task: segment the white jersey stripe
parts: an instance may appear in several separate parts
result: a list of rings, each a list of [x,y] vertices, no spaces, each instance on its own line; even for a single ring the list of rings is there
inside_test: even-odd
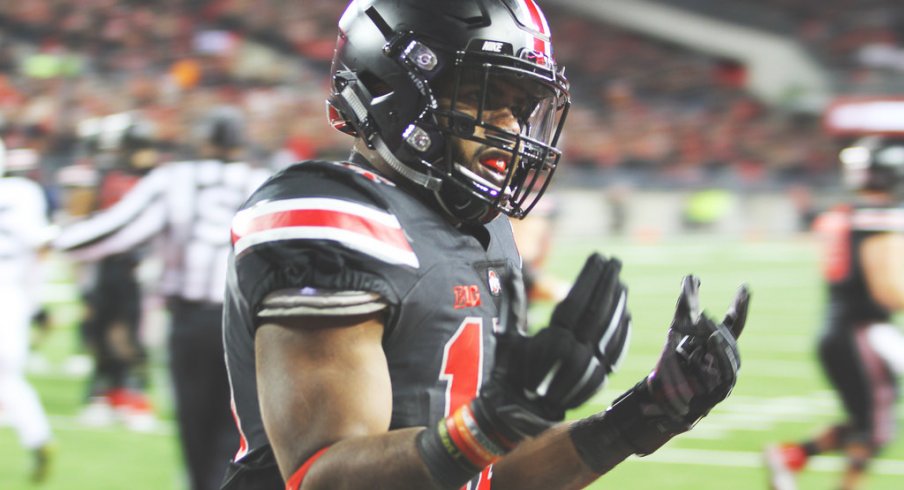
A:
[[[861,209],[854,212],[852,219],[853,227],[858,230],[871,231],[904,231],[904,209],[892,208],[894,209]]]
[[[410,249],[406,250],[364,234],[332,227],[322,227],[301,226],[276,228],[256,232],[237,240],[235,244],[235,254],[238,255],[250,248],[262,244],[285,240],[299,239],[304,240],[329,240],[336,241],[351,249],[361,252],[388,263],[405,265],[417,268],[419,264],[416,254]]]

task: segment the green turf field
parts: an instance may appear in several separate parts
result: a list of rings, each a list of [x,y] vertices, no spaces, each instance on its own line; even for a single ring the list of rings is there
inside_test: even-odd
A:
[[[648,372],[660,350],[683,275],[694,272],[702,278],[701,295],[703,305],[711,314],[721,316],[740,282],[749,282],[753,292],[749,324],[740,343],[744,362],[739,383],[732,396],[689,433],[679,437],[653,456],[628,460],[590,488],[715,490],[766,489],[765,475],[760,463],[760,449],[771,440],[804,438],[839,415],[837,402],[822,378],[813,356],[814,335],[820,321],[821,297],[814,246],[804,239],[769,242],[734,243],[702,236],[681,238],[666,245],[639,245],[618,241],[573,240],[558,243],[549,265],[552,272],[564,279],[573,278],[591,249],[620,256],[625,263],[623,274],[630,287],[630,305],[634,319],[634,334],[627,359],[605,390],[574,416],[596,412]],[[58,442],[58,457],[53,476],[42,489],[183,490],[178,448],[168,408],[163,411],[164,424],[154,433],[140,434],[118,429],[87,429],[76,422],[83,389],[83,377],[66,373],[63,366],[75,343],[75,333],[65,320],[74,316],[73,307],[64,305],[56,312],[61,324],[40,346],[39,353],[49,361],[49,369],[30,374],[51,415]],[[25,477],[28,461],[9,428],[0,428],[0,490],[30,489]],[[875,490],[899,490],[904,488],[904,441],[890,447],[875,466],[868,488]],[[831,490],[842,461],[832,456],[815,459],[800,481],[801,490]],[[158,354],[154,397],[159,406],[168,407],[169,399],[162,354]],[[540,305],[532,311],[532,320],[539,323],[549,314],[550,305]]]

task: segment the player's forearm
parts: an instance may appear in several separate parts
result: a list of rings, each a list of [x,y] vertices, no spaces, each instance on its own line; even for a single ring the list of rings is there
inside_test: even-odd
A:
[[[439,490],[424,463],[417,449],[415,440],[422,427],[390,431],[382,434],[345,439],[330,446],[315,463],[311,465],[300,486],[299,490],[362,490],[385,489],[414,490]]]
[[[574,446],[570,433],[570,426],[565,423],[549,430],[537,438],[525,441],[509,454],[493,466],[492,490],[543,490],[554,489],[560,490],[582,489],[601,475],[593,471],[582,461]]]
[[[519,489],[536,490],[553,488],[560,489],[580,489],[606,473],[633,454],[644,455],[654,452],[679,432],[687,429],[667,423],[661,418],[652,418],[645,416],[641,405],[646,394],[642,391],[643,382],[622,395],[605,411],[574,422],[570,425],[557,427],[532,440],[526,441],[496,465],[494,472],[493,490]]]
[[[415,428],[392,431],[383,434],[343,440],[331,446],[310,468],[298,490],[342,489],[353,490],[362,489],[439,490],[444,489],[431,475],[415,445],[417,434],[423,429]],[[583,462],[575,447],[567,425],[560,425],[535,438],[526,441],[493,465],[492,486],[493,490],[567,490],[583,488],[600,476]],[[628,457],[626,452],[619,460]],[[614,447],[612,451],[622,451]]]

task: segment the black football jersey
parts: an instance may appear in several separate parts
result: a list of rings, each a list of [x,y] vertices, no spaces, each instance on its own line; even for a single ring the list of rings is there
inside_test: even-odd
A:
[[[881,206],[858,204],[840,206],[821,216],[817,226],[825,239],[823,275],[828,285],[828,304],[827,319],[829,328],[853,328],[864,323],[883,322],[890,320],[890,312],[874,300],[868,288],[860,260],[861,246],[865,239],[876,234],[892,232],[904,232],[904,209],[897,206]]]
[[[498,305],[506,276],[521,265],[508,218],[501,216],[484,226],[466,230],[451,225],[436,208],[393,184],[361,163],[312,161],[291,166],[260,187],[235,217],[232,230],[233,247],[226,298],[224,334],[236,415],[243,438],[238,460],[250,451],[267,451],[269,447],[257,405],[253,340],[263,299],[274,291],[359,291],[377,293],[387,305],[383,343],[392,384],[393,407],[391,429],[434,424],[474,396],[493,366]],[[490,487],[474,479],[471,489]]]

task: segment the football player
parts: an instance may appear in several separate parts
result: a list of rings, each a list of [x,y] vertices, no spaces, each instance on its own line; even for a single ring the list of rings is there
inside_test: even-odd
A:
[[[626,288],[619,279],[620,262],[592,254],[566,297],[556,307],[548,325],[533,337],[523,336],[525,296],[510,220],[530,213],[560,161],[557,141],[570,103],[567,80],[554,60],[546,20],[534,0],[354,0],[341,18],[327,113],[335,127],[355,136],[354,151],[347,162],[306,161],[285,169],[257,190],[233,220],[224,332],[236,419],[243,438],[223,489],[564,489],[584,487],[631,454],[648,454],[693,424],[727,395],[735,383],[739,361],[735,340],[746,319],[747,295],[743,289],[723,322],[715,322],[699,312],[696,277],[687,276],[661,358],[654,370],[604,412],[572,424],[563,424],[565,413],[590,398],[619,363],[627,345],[630,327]]]
[[[857,194],[851,203],[839,205],[819,218],[815,227],[823,236],[825,247],[823,274],[828,290],[826,321],[818,343],[821,366],[838,394],[846,415],[844,420],[830,426],[810,440],[769,446],[765,454],[773,488],[777,490],[795,490],[795,474],[803,469],[811,456],[832,451],[841,451],[848,461],[838,489],[846,490],[861,488],[871,459],[894,437],[897,378],[903,371],[904,337],[890,322],[892,313],[904,309],[904,208],[900,206],[901,186],[904,181],[904,139],[869,135],[839,153],[845,182]]]
[[[28,351],[30,324],[38,305],[33,280],[42,274],[36,274],[39,263],[39,252],[45,248],[53,233],[47,219],[47,202],[44,192],[37,183],[22,177],[4,176],[7,152],[0,139],[0,308],[3,312],[0,330],[0,403],[18,434],[21,444],[32,452],[34,463],[31,475],[32,481],[39,482],[46,478],[52,453],[52,433],[45,411],[37,394],[24,375]]]
[[[107,425],[114,422],[114,417],[121,419],[127,427],[137,430],[150,430],[156,425],[156,418],[147,396],[147,352],[139,336],[142,319],[142,293],[136,270],[146,254],[145,250],[129,249],[80,266],[85,311],[81,326],[83,339],[94,358],[94,371],[89,382],[86,406],[79,417],[87,425]],[[66,190],[66,210],[70,218],[83,218],[90,214],[108,209],[120,200],[158,161],[154,125],[134,112],[122,112],[99,118],[88,119],[79,123],[79,134],[85,153],[92,161],[91,178],[84,182],[75,181],[79,167],[73,166],[61,170],[60,179]]]

